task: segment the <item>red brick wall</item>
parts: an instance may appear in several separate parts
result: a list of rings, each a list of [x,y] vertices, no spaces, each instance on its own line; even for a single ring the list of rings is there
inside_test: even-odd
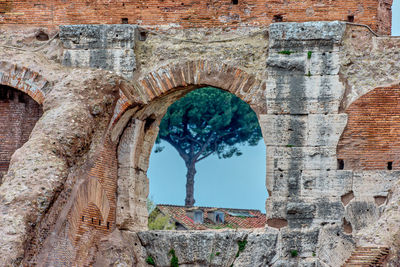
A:
[[[117,164],[116,145],[111,143],[108,134],[105,138],[103,146],[99,148],[95,159],[87,173],[87,182],[91,179],[96,179],[96,182],[91,182],[83,183],[75,200],[74,206],[69,216],[69,231],[71,236],[71,240],[74,244],[76,255],[74,261],[78,266],[90,266],[90,261],[89,256],[93,247],[99,242],[100,238],[107,235],[115,229],[117,176]],[[107,218],[101,211],[102,207],[100,203],[104,202],[108,204],[110,209]],[[55,251],[59,255],[63,255],[64,251]],[[106,197],[107,201],[101,201],[102,197]],[[93,202],[99,203],[98,206]]]
[[[337,155],[338,159],[344,159],[344,169],[375,170],[386,170],[389,162],[393,162],[393,170],[400,170],[400,86],[382,88],[377,88],[363,96],[352,104],[345,112],[349,114],[348,123],[338,145]]]
[[[390,9],[392,0],[361,0],[357,1],[341,0],[289,0],[239,0],[237,5],[233,5],[231,0],[212,1],[176,0],[153,0],[141,1],[125,0],[111,1],[99,0],[91,1],[75,0],[69,1],[61,0],[31,1],[25,0],[21,1],[1,0],[0,5],[0,23],[7,24],[59,25],[66,24],[120,24],[122,18],[128,18],[130,24],[153,25],[178,24],[184,27],[205,27],[241,25],[268,25],[274,20],[274,16],[281,15],[284,21],[298,21],[347,20],[349,15],[355,15],[354,22],[370,25],[374,30],[379,30],[383,33],[390,34],[390,28],[385,27],[381,28],[378,24],[390,25],[390,16],[382,9]]]
[[[40,105],[36,103],[33,99],[26,94],[10,87],[0,85],[0,179],[7,171],[12,154],[27,141],[32,130],[37,121],[42,116],[42,109]]]

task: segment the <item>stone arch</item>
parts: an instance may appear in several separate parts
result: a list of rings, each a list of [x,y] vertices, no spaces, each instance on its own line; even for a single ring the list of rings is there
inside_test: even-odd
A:
[[[6,99],[1,108],[2,116],[1,125],[7,125],[7,127],[1,129],[0,134],[8,140],[0,144],[0,149],[3,152],[0,158],[0,185],[2,178],[8,170],[10,161],[12,154],[28,140],[32,130],[37,121],[43,115],[42,105],[45,98],[45,93],[49,87],[48,81],[42,76],[28,68],[19,66],[5,61],[0,61],[0,86],[5,87],[1,90],[6,94],[0,97]]]
[[[137,105],[128,111],[129,104],[125,104],[127,108],[118,110],[114,114],[116,119],[120,118],[122,124],[128,123],[123,131],[121,125],[113,127],[121,129],[122,134],[119,140],[118,153],[118,194],[116,224],[120,229],[141,230],[147,230],[147,218],[146,201],[148,193],[148,179],[146,175],[150,153],[158,132],[158,125],[170,104],[191,90],[206,86],[211,86],[225,90],[237,96],[250,105],[259,117],[266,113],[266,103],[265,96],[266,82],[257,78],[255,74],[250,74],[239,68],[216,62],[204,60],[199,60],[162,66],[155,70],[136,77],[132,88],[125,88],[124,93],[126,100],[116,107],[121,107],[130,100]],[[262,128],[262,119],[258,120]],[[125,111],[128,115],[123,119]],[[120,122],[114,121],[115,126]],[[120,136],[114,132],[113,136]]]
[[[175,63],[162,66],[154,70],[144,73],[140,73],[135,76],[133,86],[122,86],[123,90],[120,93],[121,96],[116,106],[113,118],[113,126],[131,105],[131,103],[145,105],[150,103],[156,99],[182,88],[192,87],[192,89],[198,88],[207,85],[225,90],[237,96],[247,103],[259,114],[266,113],[266,104],[265,95],[266,81],[260,79],[254,74],[249,73],[240,68],[223,63],[214,61],[202,60],[188,61]]]
[[[0,61],[0,84],[8,86],[14,88],[23,92],[27,94],[39,104],[42,105],[45,99],[46,94],[49,90],[50,84],[44,77],[30,69],[26,67],[20,66],[4,61]]]

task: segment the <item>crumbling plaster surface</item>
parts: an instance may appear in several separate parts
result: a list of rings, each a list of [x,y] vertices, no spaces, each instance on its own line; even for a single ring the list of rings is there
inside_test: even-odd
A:
[[[400,52],[400,38],[384,36],[380,37],[376,36],[365,27],[355,26],[348,25],[344,36],[342,49],[340,51],[340,76],[346,87],[346,91],[342,99],[341,110],[343,113],[352,103],[363,95],[376,88],[400,84]]]
[[[91,162],[110,133],[113,141],[118,141],[118,195],[115,231],[100,241],[98,253],[94,248],[86,254],[95,266],[112,264],[144,266],[145,257],[153,255],[161,266],[169,266],[168,251],[174,247],[181,263],[191,266],[208,266],[213,250],[230,240],[237,241],[246,237],[249,242],[245,250],[236,258],[237,242],[223,247],[223,258],[212,257],[213,266],[226,266],[227,262],[239,266],[340,266],[350,255],[357,241],[397,245],[398,239],[388,237],[393,232],[376,230],[387,223],[392,230],[398,225],[396,200],[399,190],[392,186],[398,179],[398,172],[337,170],[336,146],[346,124],[345,108],[361,95],[380,86],[399,82],[398,39],[374,37],[367,30],[337,22],[315,22],[311,23],[275,23],[268,29],[248,28],[226,31],[222,29],[163,29],[163,33],[149,33],[145,41],[125,39],[134,53],[136,71],[131,75],[117,66],[113,71],[133,80],[129,82],[108,72],[89,70],[85,67],[103,67],[89,62],[87,56],[81,58],[85,64],[79,65],[79,54],[91,55],[84,46],[81,51],[73,51],[76,64],[74,68],[66,68],[61,65],[72,46],[63,46],[57,38],[37,53],[1,48],[1,58],[8,58],[9,63],[29,68],[46,78],[51,86],[44,100],[44,114],[33,131],[30,140],[14,154],[10,168],[0,188],[0,262],[4,265],[16,265],[25,259],[45,254],[53,248],[49,230],[54,236],[68,234],[64,224],[73,200],[69,198],[84,177]],[[257,112],[267,147],[267,187],[270,193],[267,203],[268,224],[265,229],[250,231],[182,232],[135,232],[145,230],[147,220],[145,206],[148,189],[147,171],[149,154],[158,130],[158,124],[167,106],[185,93],[207,83],[233,92],[248,101]],[[131,103],[117,130],[108,128],[120,88]],[[32,38],[37,29],[17,31],[20,41],[16,43],[9,37],[0,38],[1,44],[16,45],[23,49],[39,46]],[[166,70],[186,76],[175,89]],[[111,58],[114,52],[120,55],[120,49],[111,43],[104,55]],[[226,89],[226,80],[237,76],[243,77]],[[373,196],[390,197],[386,203],[377,203]],[[25,244],[31,240],[35,240],[28,251],[36,255],[26,255]],[[298,250],[299,257],[291,259],[289,250]],[[59,254],[46,259],[48,264],[55,263]],[[358,237],[365,231],[370,237]],[[379,67],[383,59],[387,65]],[[24,32],[28,32],[30,37],[24,37]],[[225,70],[229,75],[220,74]]]

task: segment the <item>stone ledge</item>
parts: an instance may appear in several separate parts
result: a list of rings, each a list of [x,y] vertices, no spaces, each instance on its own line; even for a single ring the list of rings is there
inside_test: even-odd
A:
[[[339,44],[343,38],[346,27],[346,23],[338,21],[327,22],[321,21],[319,22],[289,23],[275,23],[270,25],[270,48],[274,48],[278,43],[275,41],[318,41],[316,40],[325,41],[329,41],[325,44]]]

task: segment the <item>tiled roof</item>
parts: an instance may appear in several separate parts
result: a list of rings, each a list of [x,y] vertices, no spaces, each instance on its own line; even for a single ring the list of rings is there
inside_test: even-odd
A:
[[[183,206],[167,205],[157,205],[157,207],[161,213],[170,217],[177,222],[181,224],[188,230],[204,230],[208,229],[231,228],[261,228],[265,226],[266,222],[266,215],[262,213],[258,210],[244,209],[218,208],[210,207],[193,207],[189,209],[199,209],[203,211],[203,224],[196,223],[190,218],[186,214],[187,207]],[[208,212],[212,211],[218,211],[224,213],[224,224],[216,224],[211,221],[208,217]],[[245,216],[240,216],[236,214],[242,214],[247,213],[251,215],[251,217]]]

